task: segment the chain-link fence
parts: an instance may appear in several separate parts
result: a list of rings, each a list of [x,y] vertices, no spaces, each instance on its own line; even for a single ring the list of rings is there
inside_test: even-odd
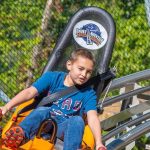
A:
[[[44,23],[46,15],[44,16],[45,5],[50,9],[51,5],[51,1],[46,5],[47,0],[41,1],[39,0],[34,2],[32,1],[9,1],[0,1],[0,89],[4,92],[10,97],[14,96],[17,92],[24,88],[29,86],[33,80],[39,76],[44,66],[50,50],[48,46],[45,46],[43,33],[44,29]]]

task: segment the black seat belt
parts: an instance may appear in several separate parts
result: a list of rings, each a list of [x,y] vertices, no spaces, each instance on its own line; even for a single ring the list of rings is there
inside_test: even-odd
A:
[[[71,93],[74,93],[80,90],[74,86],[70,86],[72,87],[68,87],[67,89],[61,90],[52,94],[45,97],[38,103],[37,107],[44,106],[52,103],[65,96]]]

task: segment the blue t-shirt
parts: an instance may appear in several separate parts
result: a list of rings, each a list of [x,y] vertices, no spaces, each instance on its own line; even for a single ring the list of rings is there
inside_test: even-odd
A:
[[[53,115],[72,116],[73,115],[83,115],[83,113],[87,113],[90,110],[96,110],[96,94],[94,90],[90,87],[86,87],[86,88],[76,92],[68,94],[68,95],[63,97],[59,99],[51,105],[51,108]],[[58,91],[68,88],[68,87],[64,85],[64,80],[67,73],[62,72],[58,72],[54,71],[56,72],[47,72],[40,77],[37,81],[32,84],[38,91],[39,94],[46,90],[47,90],[49,95]]]

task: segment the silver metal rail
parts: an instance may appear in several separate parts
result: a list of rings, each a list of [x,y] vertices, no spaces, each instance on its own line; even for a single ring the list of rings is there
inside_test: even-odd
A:
[[[123,131],[124,131],[128,128],[134,126],[135,126],[142,123],[142,121],[144,121],[150,118],[150,113],[146,113],[148,114],[140,115],[136,118],[136,119],[128,121],[129,122],[126,122],[118,127],[112,130],[107,134],[102,137],[103,142],[104,142],[114,136],[118,134]]]
[[[147,102],[144,102],[140,104],[130,108],[126,109],[118,114],[115,115],[101,122],[101,125],[103,130],[107,130],[111,128],[116,126],[117,124],[118,123],[132,117],[132,116],[136,115],[140,113],[144,113],[143,112],[150,109],[150,101],[145,101]]]
[[[150,86],[146,86],[148,87],[143,87],[129,92],[127,93],[122,94],[111,98],[106,98],[103,104],[103,107],[110,105],[116,102],[125,100],[125,99],[133,96],[147,91],[150,91]],[[97,107],[101,106],[101,102],[97,104]]]
[[[145,70],[138,72],[125,76],[121,77],[117,79],[114,79],[110,88],[110,90],[120,88],[127,85],[127,84],[133,82],[131,83],[135,82],[134,83],[144,80],[150,79],[150,69],[146,69],[148,70]]]
[[[150,121],[146,121],[145,123],[141,124],[135,128],[131,130],[125,134],[124,134],[117,139],[108,144],[107,147],[108,150],[120,150],[133,141],[134,141],[144,134],[150,131]]]

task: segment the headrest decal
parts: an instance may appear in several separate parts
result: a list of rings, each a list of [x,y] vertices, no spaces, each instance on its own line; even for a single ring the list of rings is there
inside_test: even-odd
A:
[[[81,46],[87,49],[94,50],[100,49],[100,48],[104,46],[107,40],[108,35],[107,34],[106,30],[105,29],[102,25],[97,22],[90,20],[83,20],[79,22],[74,26],[73,32],[73,36],[76,42]]]

